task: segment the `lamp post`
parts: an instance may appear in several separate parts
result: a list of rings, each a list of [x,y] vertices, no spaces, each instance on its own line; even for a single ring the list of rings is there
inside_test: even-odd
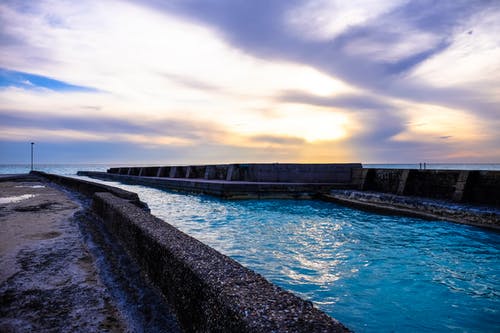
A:
[[[34,170],[33,165],[33,156],[34,156],[33,152],[34,142],[31,142],[31,171],[33,171]]]

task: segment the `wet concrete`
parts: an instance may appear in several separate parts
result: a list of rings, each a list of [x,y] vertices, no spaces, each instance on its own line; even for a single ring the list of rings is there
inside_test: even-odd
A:
[[[84,200],[51,184],[29,178],[0,179],[0,198],[22,198],[18,200],[5,200],[0,206],[0,332],[138,332],[142,331],[175,332],[179,330],[174,318],[161,297],[148,287],[139,270],[130,265],[129,271],[122,271],[123,263],[128,264],[126,256],[114,257],[115,265],[109,265],[111,256],[106,257],[105,253],[111,254],[121,250],[110,246],[113,242],[108,240],[105,233],[93,232],[98,224],[89,213]]]

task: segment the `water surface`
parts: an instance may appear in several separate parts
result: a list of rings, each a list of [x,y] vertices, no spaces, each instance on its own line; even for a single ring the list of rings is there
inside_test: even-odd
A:
[[[437,221],[426,221],[414,218],[378,215],[359,211],[329,203],[314,201],[270,200],[226,201],[207,196],[182,194],[162,191],[141,186],[124,185],[114,182],[98,181],[136,192],[150,206],[152,213],[261,274],[275,283],[314,303],[323,310],[357,332],[500,332],[500,233],[468,226]],[[42,171],[73,176],[77,170],[106,171],[107,165],[71,165],[67,166],[47,165]],[[28,171],[26,166],[0,166],[0,173],[20,173]]]
[[[316,201],[280,200],[254,200],[228,201],[200,195],[189,195],[162,191],[145,187],[106,182],[135,192],[150,206],[153,214],[263,275],[270,280],[304,298],[312,301],[320,308],[357,332],[500,332],[500,234],[473,227],[438,221],[426,221],[415,218],[388,216],[363,212],[334,204]]]

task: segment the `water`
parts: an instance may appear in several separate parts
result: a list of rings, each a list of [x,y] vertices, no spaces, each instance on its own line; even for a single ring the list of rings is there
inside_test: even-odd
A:
[[[77,171],[83,170],[90,171],[105,171],[114,165],[104,164],[35,164],[35,170],[62,175],[76,175]],[[0,164],[0,174],[24,174],[30,172],[30,164]]]
[[[106,182],[138,193],[142,200],[147,202],[153,214],[260,273],[273,282],[313,302],[320,308],[357,332],[500,332],[500,233],[449,223],[367,213],[329,203],[316,201],[270,200],[225,201],[206,196],[174,193],[145,187]]]
[[[34,197],[37,195],[31,194],[26,194],[24,195],[15,196],[7,197],[0,197],[0,204],[16,203],[21,201],[29,199]]]

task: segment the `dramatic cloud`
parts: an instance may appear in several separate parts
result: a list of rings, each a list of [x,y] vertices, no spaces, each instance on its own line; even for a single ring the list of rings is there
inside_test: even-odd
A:
[[[41,141],[58,147],[59,160],[63,155],[64,141],[77,143],[82,150],[86,144],[98,150],[92,160],[133,162],[280,161],[323,162],[347,161],[380,162],[457,161],[496,162],[500,160],[500,48],[500,4],[496,1],[427,1],[229,0],[65,1],[3,1],[0,5],[0,117],[1,162],[20,161],[20,157],[10,156],[18,142]],[[123,154],[116,149],[126,146],[134,154]]]

